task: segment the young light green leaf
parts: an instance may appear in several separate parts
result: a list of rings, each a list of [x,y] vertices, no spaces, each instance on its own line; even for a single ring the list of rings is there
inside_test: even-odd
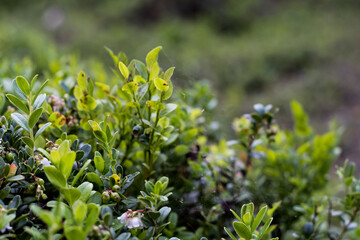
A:
[[[237,239],[225,226],[224,228],[225,232],[229,235],[232,240],[237,240]]]
[[[127,93],[132,96],[137,93],[137,92],[139,88],[139,83],[135,82],[130,82],[126,84],[122,87],[122,90],[126,92]]]
[[[274,218],[269,218],[259,232],[258,237],[257,235],[257,240],[261,240],[262,238],[265,234],[271,223],[273,219]]]
[[[23,112],[27,114],[29,114],[29,110],[27,106],[18,98],[15,96],[11,94],[6,94],[6,96],[13,105],[14,105]]]
[[[240,237],[245,239],[246,240],[250,240],[252,236],[252,235],[249,229],[244,223],[240,222],[233,222],[233,226],[235,230],[235,231]]]
[[[164,80],[160,78],[155,78],[154,82],[155,86],[158,90],[162,92],[166,92],[169,88],[169,84]]]
[[[157,110],[155,111],[159,110],[163,110],[165,108],[164,104],[161,103],[157,101],[148,101],[147,100],[146,105],[152,109]]]
[[[173,85],[171,81],[170,80],[168,81],[167,82],[169,86],[169,88],[163,95],[163,100],[167,100],[168,99],[172,96],[173,90]]]
[[[153,49],[147,54],[146,58],[146,62],[147,68],[149,68],[150,69],[154,63],[158,60],[158,55],[162,48],[163,47],[159,46]]]
[[[175,69],[175,67],[172,67],[168,69],[164,74],[164,79],[165,81],[169,81],[171,78]]]
[[[42,126],[40,128],[36,133],[34,139],[35,137],[35,139],[41,135],[41,133],[45,131],[52,123],[47,123]]]
[[[238,219],[238,221],[242,222],[242,218],[241,220],[240,216],[238,216],[238,215],[234,210],[230,209],[231,213]]]
[[[121,73],[125,79],[128,79],[129,75],[129,70],[126,65],[122,62],[120,60],[119,65],[119,69]]]
[[[19,76],[17,77],[16,78],[16,82],[19,88],[25,95],[29,95],[30,93],[30,86],[28,82],[24,77],[20,76]]]
[[[32,113],[29,118],[29,126],[31,130],[34,126],[35,126],[41,115],[43,111],[43,108],[39,108],[37,109],[33,112]]]
[[[257,228],[266,214],[267,212],[267,206],[264,206],[264,207],[260,209],[260,210],[256,216],[251,226],[251,231],[254,232]]]
[[[85,232],[87,232],[91,231],[92,227],[96,222],[98,218],[99,212],[100,214],[100,210],[99,207],[95,204],[92,203],[88,204],[88,215],[86,220],[85,221],[85,227],[84,225]]]
[[[71,206],[79,199],[81,194],[79,190],[73,187],[69,188],[64,188],[64,187],[60,189],[61,194],[63,195],[66,200],[70,205]]]
[[[52,184],[53,185],[58,188],[65,187],[66,185],[66,181],[64,177],[58,169],[57,169],[53,166],[45,166],[44,169],[46,175],[49,180]]]
[[[29,134],[31,130],[30,129],[28,124],[28,120],[25,117],[18,113],[12,113],[11,116],[16,123],[26,131],[27,131]]]
[[[37,73],[36,76],[35,74],[30,83],[30,89],[32,90],[35,83],[37,79],[38,75]]]
[[[104,169],[104,161],[101,155],[97,150],[95,153],[94,161],[95,165],[95,166],[99,173],[102,174],[102,173]]]
[[[69,177],[73,167],[73,165],[75,161],[76,157],[76,153],[72,151],[73,152],[68,152],[63,156],[61,157],[60,164],[60,168],[61,172],[66,180]]]
[[[46,98],[46,94],[44,93],[45,94],[40,94],[35,100],[33,106],[34,109],[37,109],[42,106]]]
[[[80,88],[84,91],[88,90],[87,89],[87,79],[85,73],[82,71],[80,71],[78,75],[77,82]]]

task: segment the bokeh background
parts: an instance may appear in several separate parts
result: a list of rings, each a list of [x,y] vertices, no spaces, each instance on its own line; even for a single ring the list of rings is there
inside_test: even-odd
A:
[[[82,62],[85,72],[90,68],[92,59],[99,59],[110,66],[112,61],[103,46],[111,48],[114,52],[123,51],[132,58],[143,59],[147,52],[155,46],[162,45],[163,50],[160,56],[160,65],[165,67],[176,66],[174,84],[179,88],[194,86],[194,82],[207,80],[218,97],[217,116],[220,123],[220,131],[231,137],[231,120],[250,110],[252,105],[256,103],[272,104],[280,109],[278,118],[281,125],[291,127],[289,103],[294,99],[300,101],[311,117],[311,123],[321,132],[326,130],[328,122],[334,118],[346,129],[342,139],[343,156],[355,161],[360,157],[360,26],[360,1],[356,0],[205,0],[105,0],[101,1],[91,0],[84,1],[76,0],[52,1],[0,0],[0,59],[30,59],[35,62],[33,73],[55,68],[54,61],[66,55],[70,55]]]

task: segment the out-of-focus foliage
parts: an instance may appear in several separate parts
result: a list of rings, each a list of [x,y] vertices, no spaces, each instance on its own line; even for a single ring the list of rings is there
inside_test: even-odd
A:
[[[125,49],[137,58],[144,56],[147,50],[156,45],[162,44],[167,51],[160,54],[160,62],[164,67],[177,66],[174,78],[181,79],[178,84],[192,86],[193,79],[208,78],[219,95],[222,107],[218,114],[223,124],[240,114],[246,106],[250,106],[257,102],[270,102],[282,109],[287,108],[287,103],[294,98],[307,105],[315,125],[325,131],[321,123],[331,115],[337,115],[342,123],[352,129],[358,129],[358,123],[349,116],[358,116],[357,105],[359,86],[356,82],[360,74],[357,63],[360,58],[359,45],[359,33],[353,29],[354,23],[360,20],[360,7],[357,0],[338,1],[334,0],[307,1],[229,0],[184,0],[135,0],[130,3],[125,1],[64,1],[55,3],[42,0],[34,2],[4,0],[0,5],[0,57],[11,55],[30,56],[36,63],[35,70],[45,69],[60,57],[54,51],[55,47],[82,57],[82,59],[101,58],[110,63],[102,49],[104,45],[117,50]],[[359,152],[352,144],[358,141],[358,134],[348,130],[344,144],[344,152]],[[278,119],[287,126],[291,126],[289,111],[281,111],[278,115]],[[85,70],[90,71],[92,66],[86,65]],[[281,87],[281,94],[276,94]]]

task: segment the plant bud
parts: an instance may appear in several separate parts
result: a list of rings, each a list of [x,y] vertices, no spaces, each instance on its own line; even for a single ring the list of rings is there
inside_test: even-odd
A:
[[[117,202],[120,201],[120,197],[118,193],[114,192],[111,192],[111,199]]]
[[[110,200],[110,196],[108,192],[106,191],[107,192],[103,192],[102,195],[102,200],[104,203],[108,203]]]
[[[119,185],[114,185],[112,188],[112,190],[116,192],[120,191],[120,189],[121,189]]]
[[[45,194],[43,194],[41,195],[42,199],[46,200],[47,199],[47,195]]]
[[[7,121],[5,116],[2,116],[0,119],[1,124],[3,125],[7,125]]]

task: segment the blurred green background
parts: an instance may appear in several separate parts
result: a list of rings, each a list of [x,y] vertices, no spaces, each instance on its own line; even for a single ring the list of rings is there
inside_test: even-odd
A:
[[[82,1],[78,0],[51,1],[1,0],[0,5],[0,57],[3,64],[26,57],[35,62],[34,73],[54,68],[54,62],[69,53],[82,61],[84,72],[91,71],[93,59],[102,60],[106,66],[111,66],[111,60],[103,46],[111,48],[114,52],[125,51],[129,57],[142,59],[151,48],[160,45],[164,46],[160,58],[160,65],[165,67],[176,66],[174,84],[178,87],[191,87],[195,81],[207,79],[218,97],[217,117],[221,124],[220,129],[231,138],[231,120],[250,110],[252,105],[259,102],[266,104],[270,103],[280,108],[279,119],[280,124],[291,128],[289,102],[293,99],[300,101],[311,116],[311,121],[321,132],[327,128],[327,122],[334,117],[346,128],[342,143],[343,156],[355,161],[360,154],[359,144],[360,140],[360,40],[360,0],[316,0],[149,0],[114,1],[110,0],[97,1],[93,0]]]

